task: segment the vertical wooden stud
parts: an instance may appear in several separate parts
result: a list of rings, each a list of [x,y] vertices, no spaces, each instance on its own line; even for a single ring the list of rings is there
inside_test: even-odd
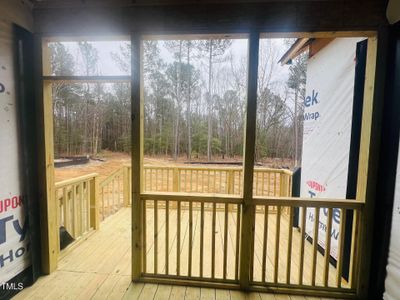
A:
[[[131,72],[132,76],[131,83],[131,106],[132,112],[131,116],[132,122],[132,135],[131,139],[132,147],[132,173],[136,175],[132,177],[132,251],[132,281],[138,281],[141,275],[142,270],[143,244],[143,235],[142,228],[143,220],[142,209],[145,210],[145,205],[141,205],[140,195],[142,190],[142,170],[143,148],[143,109],[142,86],[142,68],[141,59],[142,55],[141,38],[138,33],[133,33],[131,36]]]
[[[257,102],[258,59],[259,53],[259,32],[254,31],[250,33],[248,44],[249,43],[248,53],[247,98],[246,120],[245,133],[244,159],[243,178],[243,201],[241,239],[240,262],[240,274],[239,279],[241,288],[245,290],[249,289],[250,279],[250,270],[251,258],[253,251],[249,245],[252,245],[252,241],[254,237],[254,224],[255,210],[252,202],[253,194],[253,177],[254,169],[255,147],[256,118]]]

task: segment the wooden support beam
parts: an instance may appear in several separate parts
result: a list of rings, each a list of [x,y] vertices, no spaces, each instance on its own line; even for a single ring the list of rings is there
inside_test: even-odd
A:
[[[117,83],[121,82],[130,83],[131,81],[131,76],[128,75],[124,76],[108,76],[104,75],[96,76],[50,76],[46,75],[41,78],[45,81],[61,83],[69,84],[76,83]]]
[[[258,61],[259,51],[259,32],[255,31],[250,33],[248,44],[248,73],[246,122],[245,135],[244,160],[243,177],[243,200],[242,225],[240,255],[240,274],[239,279],[241,288],[248,291],[250,284],[250,265],[253,249],[248,246],[253,244],[252,241],[254,237],[254,227],[255,207],[252,203],[253,193],[253,177],[254,169],[256,122],[257,98]]]
[[[42,265],[42,273],[49,274],[55,270],[57,266],[59,250],[59,233],[57,215],[57,205],[55,199],[54,164],[53,124],[52,88],[50,83],[44,83],[40,80],[42,73],[48,72],[50,68],[50,51],[46,43],[42,42],[41,36],[37,36],[35,40],[35,50],[38,60],[36,66],[36,74],[38,74],[36,83],[37,91],[36,95],[38,107],[38,125],[37,125],[39,136],[38,148],[39,158],[39,172],[40,184],[39,189],[40,209],[41,243],[42,255],[41,253]]]
[[[369,295],[368,291],[370,270],[371,263],[372,239],[374,223],[373,219],[376,201],[377,201],[376,188],[379,160],[379,151],[381,136],[381,130],[385,81],[387,52],[387,36],[382,30],[377,37],[370,37],[368,41],[367,56],[365,76],[364,97],[362,121],[360,147],[359,166],[358,170],[356,199],[365,202],[365,206],[363,211],[356,220],[360,231],[355,233],[354,245],[353,249],[356,249],[356,260],[352,262],[353,274],[355,278],[357,291],[357,296],[361,299],[366,299]]]
[[[132,146],[132,200],[132,281],[138,281],[142,271],[143,239],[143,233],[142,228],[143,220],[142,209],[146,209],[141,203],[140,194],[142,190],[142,175],[141,170],[143,155],[143,137],[142,133],[143,129],[143,107],[142,90],[141,77],[142,73],[141,60],[142,54],[140,34],[132,34],[131,39],[131,72],[132,76],[131,87],[131,101],[132,113],[131,117],[132,121],[132,136],[131,140]]]

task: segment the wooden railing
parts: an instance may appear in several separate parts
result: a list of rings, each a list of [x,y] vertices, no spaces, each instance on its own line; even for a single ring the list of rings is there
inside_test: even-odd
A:
[[[143,227],[144,244],[143,267],[142,271],[145,277],[172,282],[176,279],[185,280],[213,281],[219,283],[233,284],[238,282],[240,229],[241,215],[241,201],[239,195],[225,195],[185,193],[170,194],[160,193],[144,193],[141,197],[143,208]]]
[[[103,180],[99,182],[98,174],[94,173],[56,183],[56,198],[59,204],[58,215],[58,224],[63,227],[76,239],[93,229],[97,229],[100,222],[123,207],[131,204],[131,165],[126,165],[117,170]],[[153,166],[144,166],[144,190],[151,192],[161,192],[204,193],[240,195],[242,183],[242,169],[237,167],[216,167],[212,168],[206,167],[189,167],[183,166],[175,167]],[[286,196],[290,195],[291,179],[291,172],[287,170],[282,170],[263,168],[255,168],[254,193],[258,195],[279,196]],[[190,209],[189,206],[195,209],[213,210],[215,208],[218,212],[226,210],[237,211],[235,203],[212,203],[205,201],[202,205],[198,202],[171,203],[171,208]],[[157,204],[166,209],[166,202]]]
[[[180,192],[230,194],[240,195],[242,193],[243,177],[242,168],[238,167],[207,167],[175,166],[177,167],[145,165],[143,170],[144,176],[143,190],[146,192]],[[292,172],[284,169],[255,168],[254,175],[253,194],[259,196],[289,196],[291,193],[291,180]]]
[[[241,219],[242,201],[242,168],[236,167],[191,167],[184,166],[174,167],[144,166],[142,202],[143,254],[142,272],[146,278],[168,282],[175,280],[208,281],[224,285],[237,284],[239,279]],[[291,195],[291,188],[292,172],[283,169],[255,168],[253,194],[261,196],[287,197]],[[276,206],[271,206],[270,212],[277,211]],[[257,207],[257,211],[263,211],[264,207]]]
[[[249,234],[249,240],[241,240],[242,200],[239,195],[223,195],[191,193],[144,192],[141,197],[143,215],[143,259],[142,270],[144,281],[168,283],[176,282],[196,284],[203,286],[229,288],[239,285],[240,243],[247,243],[251,249],[250,290],[261,291],[289,292],[296,290],[301,294],[308,295],[331,296],[342,298],[354,297],[356,290],[355,285],[357,258],[357,247],[359,227],[357,221],[363,210],[363,203],[355,200],[313,199],[282,197],[254,197],[254,217],[253,221],[254,235]],[[344,253],[346,229],[353,235],[349,271],[344,280]],[[312,225],[313,236],[307,235],[306,220],[309,212],[313,212],[315,221]],[[331,248],[333,238],[338,240],[337,258],[333,259]],[[293,226],[294,209],[299,209],[300,220],[297,228]],[[354,220],[350,229],[345,227],[348,214],[353,214]],[[320,224],[321,214],[326,214],[326,225]],[[339,222],[337,231],[332,231],[334,220]],[[321,238],[321,229],[331,233]],[[323,239],[324,249],[319,246]]]
[[[252,260],[251,283],[257,290],[276,288],[283,290],[298,289],[314,292],[326,292],[332,296],[347,297],[355,294],[355,269],[357,256],[356,249],[359,228],[357,220],[362,212],[364,203],[353,200],[294,198],[293,198],[254,197],[254,202],[256,210],[255,230],[252,240]],[[353,222],[350,229],[352,244],[347,280],[343,279],[344,253],[346,229],[346,221],[349,214],[353,214]],[[299,213],[299,221],[298,228],[293,227],[293,219],[295,208]],[[336,259],[332,258],[332,239],[337,241]],[[310,237],[306,231],[306,219],[310,220],[312,214],[313,221],[308,226],[312,233]],[[277,207],[277,213],[271,214],[270,206]],[[324,213],[324,222],[319,222]],[[281,214],[284,209],[289,214]],[[333,229],[333,222],[337,223]],[[325,237],[320,238],[322,232]],[[324,247],[320,247],[321,241]],[[256,209],[263,206],[263,209]]]
[[[131,185],[130,176],[130,166],[123,166],[111,174],[107,178],[100,182],[99,187],[99,212],[102,221],[108,216],[113,214],[123,207],[130,205],[130,189]]]
[[[123,166],[107,177],[103,180],[99,181],[98,173],[94,173],[62,181],[55,184],[55,198],[58,202],[58,209],[57,213],[58,227],[63,227],[74,239],[78,239],[93,229],[98,229],[100,221],[104,220],[108,216],[116,212],[122,207],[130,205],[130,177],[130,166]]]
[[[242,235],[243,198],[241,194],[242,171],[238,168],[170,167],[144,166],[143,192],[140,197],[142,216],[143,256],[142,273],[145,280],[170,283],[175,280],[208,286],[231,287],[238,286],[240,281],[240,243],[246,243],[251,249],[249,288],[253,290],[300,291],[304,294],[349,297],[354,296],[357,259],[357,247],[359,231],[359,220],[363,210],[363,202],[351,200],[290,198],[292,173],[287,170],[256,168],[254,172],[253,199],[250,207],[253,211],[253,234]],[[75,238],[79,238],[91,230],[99,228],[99,222],[123,207],[131,204],[131,166],[123,166],[100,182],[96,173],[56,183],[56,195],[59,202],[58,221]],[[343,272],[346,229],[352,234],[349,270],[345,281]],[[337,256],[332,260],[332,237],[337,240]],[[312,212],[314,221],[311,229],[306,230],[306,220]],[[321,231],[332,232],[334,219],[337,230],[335,234],[324,234],[321,249]],[[350,213],[353,217],[352,229],[347,228],[345,220]],[[299,218],[298,227],[292,226],[295,209]],[[320,223],[322,213],[328,222]]]
[[[92,229],[98,229],[97,210],[97,201],[96,188],[97,174],[95,173],[59,182],[55,184],[56,199],[58,202],[57,218],[59,227],[62,226],[68,231],[73,238],[77,239]]]
[[[240,263],[243,258],[240,252],[240,246],[243,242],[251,249],[249,289],[254,291],[295,292],[305,295],[347,298],[353,298],[356,293],[356,275],[358,261],[357,246],[359,242],[359,222],[365,204],[355,200],[291,198],[291,172],[284,170],[256,169],[254,173],[253,199],[250,207],[253,211],[251,222],[254,231],[243,235],[242,227],[244,203],[242,194],[227,194],[229,182],[240,182],[238,178],[228,174],[236,172],[225,168],[210,171],[202,168],[159,168],[153,166],[147,169],[152,175],[145,178],[144,184],[148,190],[140,195],[143,244],[142,263],[142,280],[147,282],[192,284],[202,286],[228,288],[238,287],[240,283]],[[164,182],[165,186],[177,188],[178,192],[162,191],[150,191],[149,179],[155,181],[158,168],[157,179],[158,187]],[[206,183],[210,189],[198,189],[196,179]],[[351,248],[347,256],[350,261],[345,261],[345,248]],[[314,222],[306,224],[306,220],[310,218],[312,212]],[[297,226],[294,226],[294,214],[299,218]],[[352,224],[347,223],[349,214],[353,216]],[[337,249],[332,253],[334,238]],[[351,238],[351,246],[346,237],[347,233]],[[192,180],[191,184],[185,183],[188,178]]]

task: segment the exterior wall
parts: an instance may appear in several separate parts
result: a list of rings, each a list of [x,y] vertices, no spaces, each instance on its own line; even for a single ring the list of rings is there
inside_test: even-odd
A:
[[[27,29],[33,29],[33,20],[31,8],[20,1],[0,1],[2,12],[0,19],[0,146],[0,261],[0,285],[8,281],[31,265],[31,260],[29,246],[29,231],[26,232],[28,223],[26,218],[22,182],[22,154],[19,123],[23,121],[18,118],[19,111],[15,75],[16,65],[15,66],[16,54],[14,47],[15,39],[13,24],[17,24]]]
[[[355,71],[356,45],[362,38],[337,38],[308,60],[307,71],[306,98],[305,102],[302,165],[301,188],[301,197],[346,199],[352,123]],[[340,209],[334,209],[331,236],[331,256],[337,260],[338,241],[340,225]],[[325,248],[327,218],[327,210],[320,209],[318,242],[321,247]],[[307,209],[306,233],[312,238],[315,219],[315,209]]]

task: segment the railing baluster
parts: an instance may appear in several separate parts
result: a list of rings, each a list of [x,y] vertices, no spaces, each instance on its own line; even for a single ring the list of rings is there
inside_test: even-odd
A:
[[[77,215],[77,204],[76,197],[77,199],[76,190],[76,185],[72,185],[72,205],[73,213],[72,218],[73,226],[74,238],[78,237],[78,232]]]
[[[315,286],[316,276],[317,257],[318,243],[319,224],[319,220],[320,208],[317,208],[316,206],[315,211],[314,227],[313,238],[313,251],[312,270],[312,278],[311,282],[312,286]]]
[[[281,207],[279,206],[277,206],[276,223],[276,227],[275,246],[274,267],[274,283],[276,283],[278,282],[279,262],[279,253],[280,233],[280,225],[281,211]]]
[[[176,272],[179,277],[180,274],[180,243],[181,225],[181,202],[179,201],[177,201],[177,250],[177,268]]]
[[[202,170],[201,173],[201,187],[203,193],[204,191],[204,170]]]
[[[68,232],[69,231],[71,230],[69,223],[68,208],[69,203],[68,198],[67,187],[64,187],[63,190],[63,218],[64,226]]]
[[[270,206],[266,205],[264,207],[264,214],[263,241],[263,247],[262,266],[262,282],[265,282],[266,280],[266,265],[267,253],[267,249],[268,229],[268,217],[269,207]]]
[[[255,248],[255,238],[256,240],[255,232],[255,228],[256,224],[255,223],[256,221],[257,205],[253,205],[250,209],[252,209],[253,210],[252,215],[254,216],[252,220],[251,231],[252,229],[252,238],[250,241],[251,244],[250,249],[250,270],[251,270],[249,274],[250,274],[250,282],[253,282],[254,280],[254,268]]]
[[[83,233],[84,231],[83,225],[84,227],[84,216],[83,212],[84,208],[84,190],[83,183],[82,181],[79,185],[79,197],[80,201],[79,206],[80,207],[79,214],[79,227],[80,237]]]
[[[293,223],[293,207],[290,206],[289,209],[289,213],[288,232],[288,240],[287,259],[287,263],[286,268],[287,266],[286,279],[286,283],[289,284],[290,284],[291,269],[291,261],[292,247]]]
[[[169,185],[170,187],[169,182],[169,176],[170,172],[167,168],[166,173],[166,191],[169,192],[170,190]]]
[[[203,260],[204,248],[204,202],[201,202],[201,212],[200,235],[200,277],[203,277],[203,264],[204,258]]]
[[[340,288],[342,283],[341,283],[343,263],[344,243],[345,234],[346,226],[346,209],[341,208],[340,213],[340,230],[339,232],[340,236],[338,248],[338,252],[337,267],[337,287],[339,287]]]
[[[150,185],[150,181],[151,175],[150,176],[151,169],[146,169],[145,172],[145,189],[146,191],[150,191],[151,187]]]
[[[213,192],[216,193],[216,170],[213,170]]]
[[[143,222],[142,226],[143,234],[142,238],[143,244],[143,249],[142,253],[143,257],[142,264],[143,272],[147,273],[147,244],[146,240],[147,236],[147,216],[146,218],[147,212],[147,200],[142,200],[142,210],[143,218],[142,222]]]
[[[106,187],[107,187],[106,189],[107,193],[106,191],[107,195],[107,216],[111,215],[110,214],[110,183],[108,183]]]
[[[158,191],[158,171],[160,170],[156,169],[155,172],[156,170],[155,175],[155,190]]]
[[[222,171],[220,171],[218,172],[219,176],[219,186],[218,193],[222,193]]]
[[[228,236],[228,203],[225,203],[224,220],[224,246],[223,265],[223,279],[226,279],[227,273],[227,254]]]
[[[165,274],[168,275],[169,273],[169,200],[167,200],[165,206],[166,204],[166,225],[165,229],[166,231],[165,250]]]
[[[115,211],[115,193],[116,195],[115,190],[115,179],[113,179],[112,182],[112,215]]]
[[[86,210],[87,210],[85,215],[86,217],[86,231],[89,231],[90,227],[90,201],[91,195],[90,186],[90,182],[88,181],[86,181]],[[92,180],[94,180],[93,178]]]
[[[324,286],[326,287],[328,286],[329,268],[330,251],[331,245],[331,241],[332,221],[332,208],[328,208],[327,224],[326,239],[325,243],[324,268],[324,272],[323,276],[324,282]]]
[[[102,202],[102,220],[106,219],[105,218],[105,202],[104,191],[104,187],[101,188]]]
[[[156,200],[154,200],[154,274],[157,274],[158,272],[158,201]]]
[[[256,184],[254,194],[256,196],[258,195],[259,185],[259,172],[257,171],[254,172],[255,182],[255,186]]]
[[[262,190],[261,195],[264,196],[265,184],[265,172],[262,172]]]
[[[210,193],[210,188],[211,190],[210,185],[210,171],[208,168],[207,172],[208,174],[207,178],[208,182],[207,187],[207,192]]]
[[[192,252],[193,226],[193,204],[191,200],[189,203],[189,244],[188,242],[189,247],[188,252],[189,252],[188,261],[188,276],[190,277],[192,274]]]
[[[301,209],[302,211],[301,217],[300,240],[300,244],[299,263],[299,285],[302,285],[303,283],[303,278],[304,258],[304,250],[305,236],[306,216],[307,209],[304,205]]]
[[[193,179],[193,170],[190,170],[190,183],[189,181],[190,185],[190,192],[194,191],[193,190],[193,183],[192,185]]]
[[[236,240],[235,263],[235,280],[238,280],[239,274],[239,262],[240,256],[239,258],[240,241],[241,217],[241,204],[237,204],[237,208],[236,225]]]
[[[153,183],[153,169],[150,169],[149,172],[149,190],[152,191]]]
[[[185,177],[184,177],[185,179],[184,192],[187,192],[188,190],[188,171],[189,170],[185,169]]]
[[[212,204],[212,250],[211,257],[212,261],[211,270],[211,278],[215,278],[215,236],[216,218],[216,204],[214,201]],[[215,181],[214,182],[215,184]]]

